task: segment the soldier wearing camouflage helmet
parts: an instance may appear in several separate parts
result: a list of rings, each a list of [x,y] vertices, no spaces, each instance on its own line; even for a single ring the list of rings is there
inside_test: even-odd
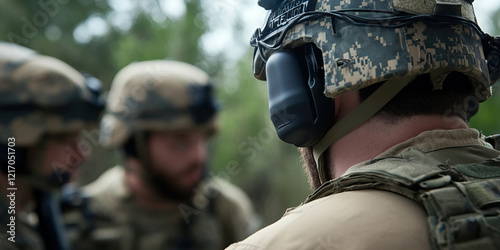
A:
[[[58,206],[54,203],[53,194],[64,184],[68,182],[78,166],[87,155],[79,148],[79,135],[82,130],[97,125],[99,115],[105,104],[99,97],[100,83],[97,79],[84,76],[64,62],[52,57],[41,55],[30,49],[10,43],[0,42],[0,148],[3,154],[0,163],[0,184],[2,197],[0,199],[0,244],[3,249],[68,249],[68,244],[63,235]]]
[[[500,165],[499,136],[485,137],[476,130],[468,127],[468,121],[478,109],[478,103],[490,98],[492,85],[499,79],[500,40],[483,33],[476,23],[472,0],[419,1],[411,0],[259,0],[259,5],[270,11],[264,28],[257,30],[250,42],[254,46],[253,71],[255,78],[267,80],[271,118],[280,139],[299,147],[314,191],[301,206],[288,211],[280,220],[228,249],[500,249],[500,219],[499,210]]]
[[[214,101],[212,85],[206,73],[194,66],[182,62],[166,60],[155,60],[133,63],[122,69],[116,76],[112,84],[107,102],[107,111],[101,122],[101,143],[106,146],[120,148],[124,154],[124,166],[113,167],[83,189],[90,198],[90,207],[97,217],[96,225],[89,238],[82,237],[75,246],[90,249],[222,249],[232,243],[242,239],[256,230],[253,208],[247,196],[238,188],[220,179],[209,176],[206,164],[208,158],[207,143],[217,130],[217,106]]]

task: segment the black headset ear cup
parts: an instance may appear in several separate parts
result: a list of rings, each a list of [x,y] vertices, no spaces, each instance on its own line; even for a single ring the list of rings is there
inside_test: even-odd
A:
[[[266,70],[266,75],[268,84],[269,106],[271,119],[280,139],[286,142],[301,147],[311,146],[317,143],[334,123],[334,104],[333,100],[323,95],[324,87],[322,60],[317,60],[316,52],[311,45],[307,45],[293,50],[284,50],[273,53],[267,61]]]

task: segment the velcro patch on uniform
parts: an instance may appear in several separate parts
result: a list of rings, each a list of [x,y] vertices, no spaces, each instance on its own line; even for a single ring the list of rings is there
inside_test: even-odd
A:
[[[458,166],[454,167],[454,169],[464,175],[475,178],[482,179],[495,178],[499,178],[500,176],[500,158],[498,161],[494,160],[488,161],[481,164],[456,165]],[[490,164],[491,162],[491,165],[487,165],[485,164]]]
[[[488,208],[492,206],[500,206],[500,179],[495,179],[491,180],[488,180],[466,184],[466,189],[471,200],[475,204],[479,207],[483,209]]]

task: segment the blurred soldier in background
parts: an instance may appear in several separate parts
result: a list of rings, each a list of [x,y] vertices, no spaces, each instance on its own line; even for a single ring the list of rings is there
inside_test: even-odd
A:
[[[74,244],[75,248],[94,249],[222,249],[233,242],[241,240],[258,229],[252,205],[248,197],[238,188],[220,179],[208,176],[206,165],[208,159],[207,142],[217,131],[216,118],[217,109],[213,98],[212,87],[206,74],[194,66],[181,62],[162,60],[133,63],[121,70],[116,76],[112,84],[107,102],[107,111],[101,122],[101,143],[105,146],[123,149],[125,166],[116,166],[106,171],[96,180],[83,188],[84,193],[90,197],[90,208],[94,214],[94,228],[85,235],[81,234]]]
[[[53,193],[70,180],[76,169],[86,156],[79,146],[80,131],[92,125],[97,126],[99,115],[104,106],[104,101],[99,98],[100,82],[91,76],[86,77],[65,63],[55,58],[41,55],[32,50],[10,43],[0,42],[0,165],[0,249],[68,249],[68,244],[63,234],[58,203],[54,199]]]
[[[299,147],[314,191],[303,205],[289,211],[278,221],[237,244],[231,245],[231,249],[500,249],[500,136],[485,138],[476,130],[468,128],[468,120],[478,110],[478,104],[491,96],[491,87],[499,78],[500,38],[494,38],[482,32],[476,23],[471,0],[416,1],[412,0],[259,0],[259,5],[269,10],[266,27],[257,30],[251,41],[254,49],[254,77],[268,82],[271,118],[281,139]]]

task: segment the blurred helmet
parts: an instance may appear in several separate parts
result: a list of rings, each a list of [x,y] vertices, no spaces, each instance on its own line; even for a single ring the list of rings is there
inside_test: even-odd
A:
[[[179,131],[197,129],[202,129],[212,133],[216,131],[216,113],[217,109],[212,94],[212,85],[207,74],[200,69],[187,63],[165,60],[153,60],[155,61],[136,62],[124,67],[114,78],[107,101],[107,111],[101,122],[101,134],[100,139],[103,146],[122,146],[135,132],[150,131]]]
[[[45,134],[56,134],[77,132],[89,126],[96,125],[100,114],[104,106],[104,101],[99,97],[100,83],[96,78],[80,73],[67,64],[55,58],[38,54],[34,51],[21,46],[5,42],[0,42],[0,135],[2,143],[7,143],[8,138],[15,138],[16,146],[27,147],[37,144]]]
[[[475,17],[472,5],[473,0],[444,0],[440,1],[408,0],[353,0],[349,1],[319,0],[259,0],[259,5],[269,10],[264,29],[258,29],[250,41],[255,48],[253,69],[255,78],[266,81],[266,63],[273,53],[283,50],[293,50],[307,44],[312,44],[319,52],[324,74],[324,94],[331,99],[349,91],[357,90],[388,79],[429,73],[435,89],[440,89],[446,76],[453,72],[459,72],[466,76],[473,85],[474,95],[480,102],[486,100],[491,94],[490,81],[481,39],[484,34],[475,23]]]

